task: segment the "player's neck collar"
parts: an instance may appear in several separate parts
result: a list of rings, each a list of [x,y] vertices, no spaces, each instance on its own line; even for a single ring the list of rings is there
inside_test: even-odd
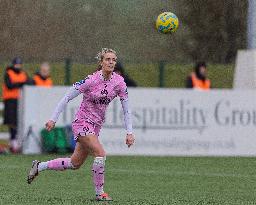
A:
[[[113,77],[114,72],[112,72],[111,77],[109,79],[105,79],[103,75],[102,70],[99,71],[101,80],[106,81],[110,81]]]

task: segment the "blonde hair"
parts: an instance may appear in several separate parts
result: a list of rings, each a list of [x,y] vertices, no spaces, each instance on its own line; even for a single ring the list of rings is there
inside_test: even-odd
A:
[[[102,66],[101,68],[100,62],[101,63],[103,59],[105,54],[108,53],[114,53],[116,56],[116,51],[112,49],[108,48],[102,48],[100,52],[98,52],[95,58],[96,58],[98,62],[98,66],[97,70],[101,70]]]

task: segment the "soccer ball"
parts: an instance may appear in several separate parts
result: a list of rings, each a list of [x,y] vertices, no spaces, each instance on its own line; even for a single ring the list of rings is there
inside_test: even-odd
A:
[[[161,33],[172,33],[176,31],[178,27],[179,23],[179,21],[176,15],[170,12],[163,12],[165,13],[161,13],[157,18],[156,23],[156,29]]]

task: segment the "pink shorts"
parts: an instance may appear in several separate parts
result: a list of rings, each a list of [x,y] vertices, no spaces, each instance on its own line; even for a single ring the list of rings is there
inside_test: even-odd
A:
[[[94,134],[94,135],[98,136],[101,128],[100,126],[96,124],[92,121],[91,120],[86,118],[87,119],[80,119],[76,118],[72,123],[72,130],[74,134],[74,139],[77,140],[79,136],[85,136],[90,134]]]

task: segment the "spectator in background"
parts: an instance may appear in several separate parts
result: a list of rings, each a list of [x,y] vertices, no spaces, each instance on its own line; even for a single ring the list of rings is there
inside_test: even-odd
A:
[[[209,90],[211,86],[211,82],[210,81],[207,77],[207,67],[205,62],[197,62],[195,66],[194,70],[188,77],[186,81],[186,88],[192,88],[200,90]]]
[[[114,72],[115,70],[115,72],[123,77],[125,82],[128,87],[137,87],[137,83],[126,74],[125,74],[123,66],[121,63],[122,62],[117,62],[115,68]]]
[[[20,89],[26,84],[32,84],[32,80],[28,77],[27,73],[23,70],[22,69],[22,65],[23,63],[21,58],[17,57],[12,60],[12,65],[7,67],[4,76],[4,82],[2,88],[2,96],[4,104],[4,124],[8,125],[10,137],[10,141],[9,143],[11,152],[15,153],[19,152],[19,145],[17,139],[17,127],[18,105],[18,100],[20,96]]]
[[[38,86],[51,87],[53,83],[52,82],[50,75],[50,67],[49,63],[45,62],[40,65],[40,68],[38,72],[34,74],[33,79],[35,85]]]

